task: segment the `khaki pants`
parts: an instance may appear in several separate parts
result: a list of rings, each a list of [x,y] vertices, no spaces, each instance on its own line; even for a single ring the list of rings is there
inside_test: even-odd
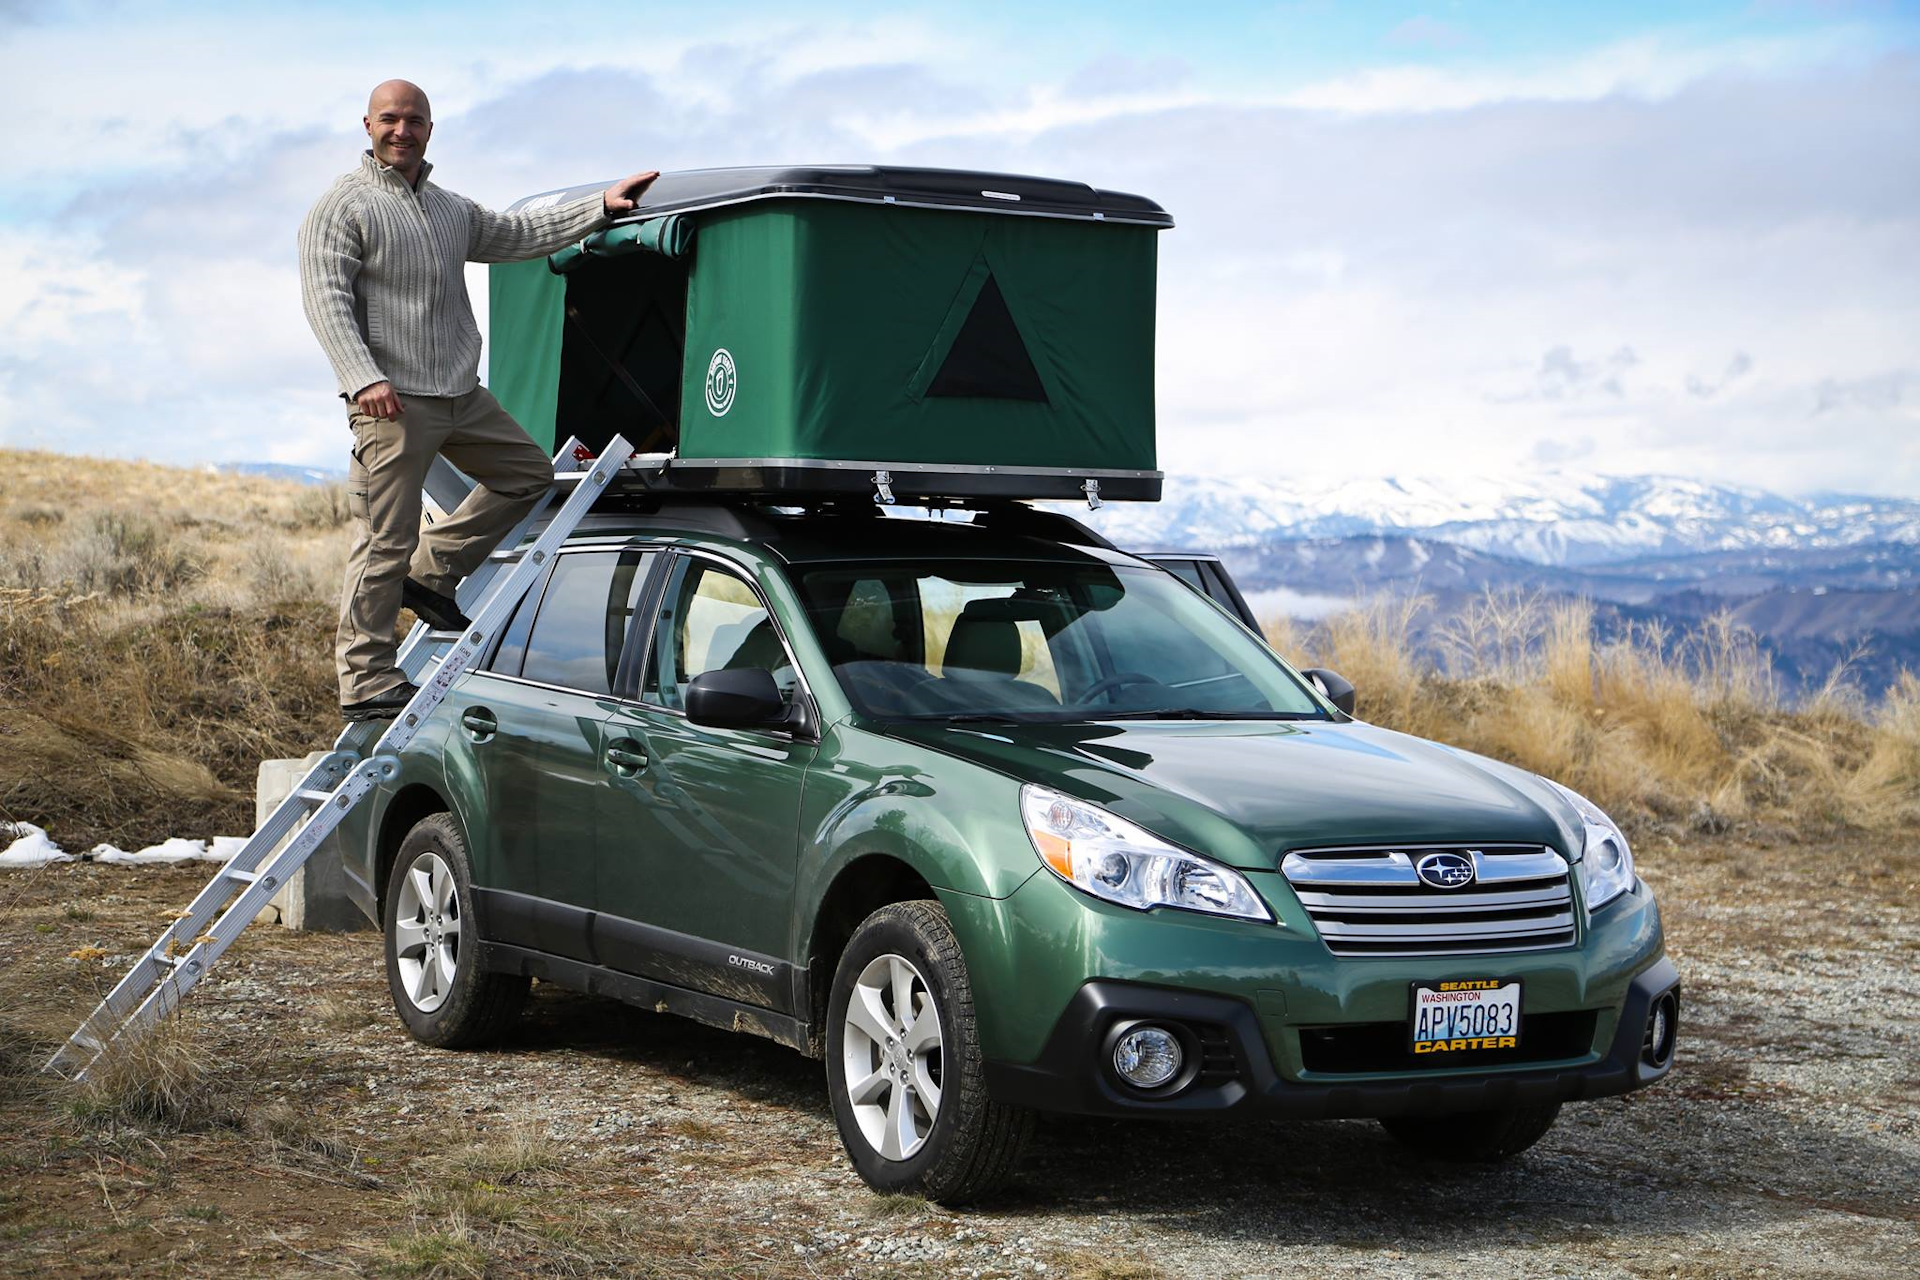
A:
[[[348,479],[348,503],[360,526],[346,568],[336,650],[342,704],[365,701],[406,682],[396,663],[396,633],[403,580],[408,577],[451,597],[459,580],[476,568],[547,490],[554,478],[551,461],[484,387],[458,397],[399,396],[404,412],[397,421],[349,412],[354,441]],[[422,487],[435,454],[442,455],[476,481],[478,486],[449,517],[421,531]]]

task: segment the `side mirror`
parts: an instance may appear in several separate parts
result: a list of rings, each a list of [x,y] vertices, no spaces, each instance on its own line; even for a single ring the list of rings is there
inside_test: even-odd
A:
[[[1325,668],[1306,668],[1302,673],[1310,679],[1321,694],[1329,700],[1339,710],[1350,716],[1354,714],[1355,702],[1355,689],[1352,683],[1337,673]]]
[[[688,685],[685,696],[685,710],[690,722],[709,727],[743,729],[783,727],[790,721],[790,712],[771,673],[762,667],[709,671],[695,676]]]

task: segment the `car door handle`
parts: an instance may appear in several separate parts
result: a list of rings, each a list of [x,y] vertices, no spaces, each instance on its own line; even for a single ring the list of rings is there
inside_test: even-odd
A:
[[[631,777],[648,767],[651,759],[639,748],[639,744],[629,739],[622,739],[608,745],[604,751],[604,757],[618,775],[625,777]]]
[[[498,723],[493,713],[483,707],[468,708],[462,715],[461,722],[472,740],[476,742],[484,742],[492,738],[498,731]]]

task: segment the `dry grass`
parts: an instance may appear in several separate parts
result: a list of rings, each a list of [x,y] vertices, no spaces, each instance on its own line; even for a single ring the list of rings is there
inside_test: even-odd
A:
[[[1418,662],[1412,635],[1425,604],[1418,598],[1380,599],[1306,629],[1270,621],[1268,638],[1289,658],[1338,670],[1356,684],[1361,718],[1488,755],[1565,782],[1628,821],[1682,823],[1696,830],[1719,830],[1732,823],[1758,823],[1805,831],[1842,827],[1884,831],[1907,829],[1920,819],[1920,679],[1907,674],[1878,708],[1867,708],[1839,671],[1823,690],[1794,708],[1784,704],[1768,658],[1752,634],[1719,617],[1683,635],[1642,627],[1609,642],[1597,638],[1592,608],[1583,602],[1549,602],[1536,595],[1504,593],[1490,595],[1439,630],[1439,661]]]
[[[106,841],[130,848],[175,834],[210,835],[250,831],[253,779],[259,759],[304,754],[338,727],[330,657],[335,587],[349,536],[344,496],[337,489],[42,453],[0,452],[0,821],[35,821],[71,850]],[[1684,636],[1647,628],[1611,642],[1597,640],[1589,607],[1496,593],[1442,629],[1440,662],[1421,663],[1411,640],[1424,607],[1418,598],[1380,601],[1302,631],[1275,623],[1269,633],[1282,652],[1339,670],[1357,684],[1364,718],[1510,761],[1569,782],[1630,821],[1678,823],[1709,831],[1734,823],[1889,830],[1920,821],[1920,678],[1906,677],[1879,707],[1865,707],[1840,674],[1812,697],[1788,709],[1754,637],[1721,620]],[[1024,678],[1048,681],[1043,649],[1029,653]]]
[[[41,453],[0,452],[0,819],[33,820],[69,849],[106,841],[130,848],[175,834],[220,835],[250,830],[254,773],[261,758],[302,755],[336,728],[330,657],[334,594],[348,539],[343,494],[250,477]]]

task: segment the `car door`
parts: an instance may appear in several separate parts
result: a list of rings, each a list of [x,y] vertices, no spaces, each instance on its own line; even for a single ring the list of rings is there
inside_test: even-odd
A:
[[[803,781],[815,744],[788,732],[718,729],[691,724],[683,713],[686,688],[693,677],[708,671],[759,665],[772,673],[790,703],[807,695],[776,621],[742,570],[715,557],[679,551],[667,567],[638,689],[639,702],[621,704],[601,727],[611,776],[602,796],[599,884],[603,915],[595,927],[603,963],[744,1002],[787,1011],[791,1006],[790,925]]]
[[[453,726],[485,799],[486,842],[495,870],[481,876],[480,903],[490,938],[591,962],[590,913],[597,907],[598,792],[605,784],[600,725],[612,712],[614,678],[652,554],[632,547],[566,551],[558,555],[529,619],[515,618],[487,672],[468,681]]]

